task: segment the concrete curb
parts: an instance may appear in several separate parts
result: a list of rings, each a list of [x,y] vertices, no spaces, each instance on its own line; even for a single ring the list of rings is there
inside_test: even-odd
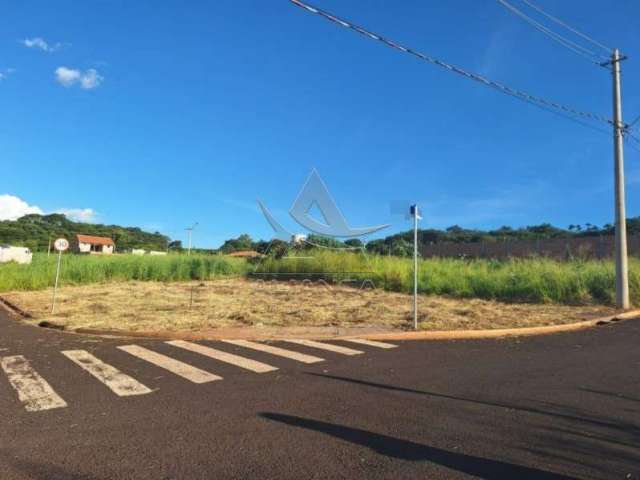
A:
[[[147,332],[135,332],[81,328],[67,331],[79,334],[118,337],[159,339],[207,340],[234,339],[261,340],[274,340],[290,338],[302,338],[324,340],[337,339],[364,338],[372,340],[449,340],[484,339],[541,335],[575,331],[593,327],[613,324],[622,321],[640,318],[640,308],[610,316],[569,324],[534,327],[502,329],[456,331],[425,331],[421,332],[409,331],[388,331],[372,328],[365,332],[363,328],[349,328],[321,327],[315,329],[302,327],[264,329],[248,328],[230,328],[204,332],[173,332],[169,331]]]
[[[23,310],[19,307],[3,297],[0,297],[0,307],[6,310],[10,314],[14,316],[22,317],[23,318],[30,319],[33,317],[30,313]]]
[[[574,323],[548,326],[502,329],[435,331],[389,331],[374,327],[309,327],[235,328],[222,328],[204,332],[140,331],[131,331],[81,328],[69,330],[59,325],[48,322],[42,322],[37,326],[67,333],[122,338],[201,340],[239,339],[256,340],[274,340],[290,338],[299,338],[325,340],[336,339],[363,338],[373,340],[454,340],[477,339],[493,339],[542,335],[575,331],[612,324],[622,321],[640,318],[640,309],[635,309],[613,315]],[[32,319],[31,315],[0,296],[0,307],[18,319]]]
[[[398,332],[374,334],[366,336],[367,339],[376,340],[453,340],[476,339],[492,339],[511,337],[533,336],[576,331],[599,326],[609,325],[622,321],[636,319],[640,318],[640,309],[633,310],[606,317],[568,324],[547,326],[519,328],[483,330],[453,331]]]

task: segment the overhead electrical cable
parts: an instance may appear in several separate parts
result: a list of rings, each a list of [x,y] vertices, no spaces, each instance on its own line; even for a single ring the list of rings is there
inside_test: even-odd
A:
[[[529,0],[521,0],[530,7],[549,19],[560,25],[564,27],[573,33],[601,48],[609,53],[613,52],[613,49],[604,45],[585,34],[579,31],[575,28],[569,25],[556,17],[553,16],[544,11],[542,8],[534,4]]]
[[[639,138],[627,131],[624,136],[624,138],[628,141],[627,145],[640,152],[640,138]]]
[[[380,42],[396,50],[409,54],[422,60],[497,90],[503,93],[540,107],[544,109],[553,111],[562,115],[579,117],[583,119],[613,124],[612,120],[597,114],[581,111],[565,105],[515,89],[475,73],[466,70],[433,57],[403,46],[396,42],[369,31],[323,10],[299,0],[288,0],[293,4],[307,11],[318,15],[325,19],[358,33],[366,37]]]
[[[635,124],[639,122],[637,121],[640,121],[640,115],[636,118],[626,126],[627,129],[631,129],[634,128]]]
[[[608,66],[604,60],[609,60],[609,58],[603,55],[590,50],[577,44],[548,28],[530,17],[520,10],[509,3],[505,0],[496,0],[510,11],[524,20],[536,29],[540,31],[570,50],[595,64],[599,66]]]

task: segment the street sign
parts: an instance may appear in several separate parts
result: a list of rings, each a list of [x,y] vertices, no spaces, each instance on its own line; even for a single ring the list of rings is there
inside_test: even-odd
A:
[[[69,242],[64,238],[58,238],[54,243],[54,247],[57,252],[58,250],[58,255],[56,273],[52,301],[52,306],[51,313],[55,314],[56,297],[58,286],[60,273],[62,253],[69,248]]]
[[[55,247],[56,251],[61,252],[66,251],[69,247],[69,241],[63,238],[60,238],[54,241],[54,249]]]

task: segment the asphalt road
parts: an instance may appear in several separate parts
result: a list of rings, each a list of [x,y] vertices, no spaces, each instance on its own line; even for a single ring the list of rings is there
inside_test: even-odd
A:
[[[361,350],[364,354],[348,355],[285,342],[273,344],[290,351],[322,357],[325,361],[311,364],[221,342],[197,343],[279,368],[261,374],[156,340],[105,339],[76,336],[21,325],[0,313],[0,352],[5,370],[0,370],[0,479],[200,479],[251,478],[270,479],[337,478],[397,479],[420,478],[448,479],[475,478],[500,479],[640,479],[640,321],[631,321],[575,333],[518,339],[421,342],[393,342],[398,348],[386,349],[337,341],[328,343]],[[36,378],[23,372],[11,376],[12,361],[21,358],[66,406],[29,412],[17,393]],[[115,347],[135,344],[223,378],[198,384]],[[119,396],[112,388],[126,386],[116,374],[110,386],[88,372],[87,362],[74,363],[61,351],[84,350],[147,389],[142,394]],[[108,368],[93,372],[108,377]]]

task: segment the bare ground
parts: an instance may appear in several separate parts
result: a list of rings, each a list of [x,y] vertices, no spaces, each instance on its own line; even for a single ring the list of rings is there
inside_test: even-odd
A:
[[[255,282],[243,279],[225,279],[206,282],[174,283],[132,282],[63,287],[58,293],[56,313],[51,315],[51,291],[9,292],[2,296],[33,315],[36,323],[44,320],[70,328],[113,329],[135,331],[193,331],[218,328],[258,326],[265,327],[320,326],[406,328],[412,320],[412,296],[378,290],[364,291],[345,286]],[[569,323],[614,314],[614,309],[604,306],[572,306],[540,304],[512,304],[476,299],[456,299],[433,296],[419,296],[420,328],[427,330],[463,330],[539,326]]]

